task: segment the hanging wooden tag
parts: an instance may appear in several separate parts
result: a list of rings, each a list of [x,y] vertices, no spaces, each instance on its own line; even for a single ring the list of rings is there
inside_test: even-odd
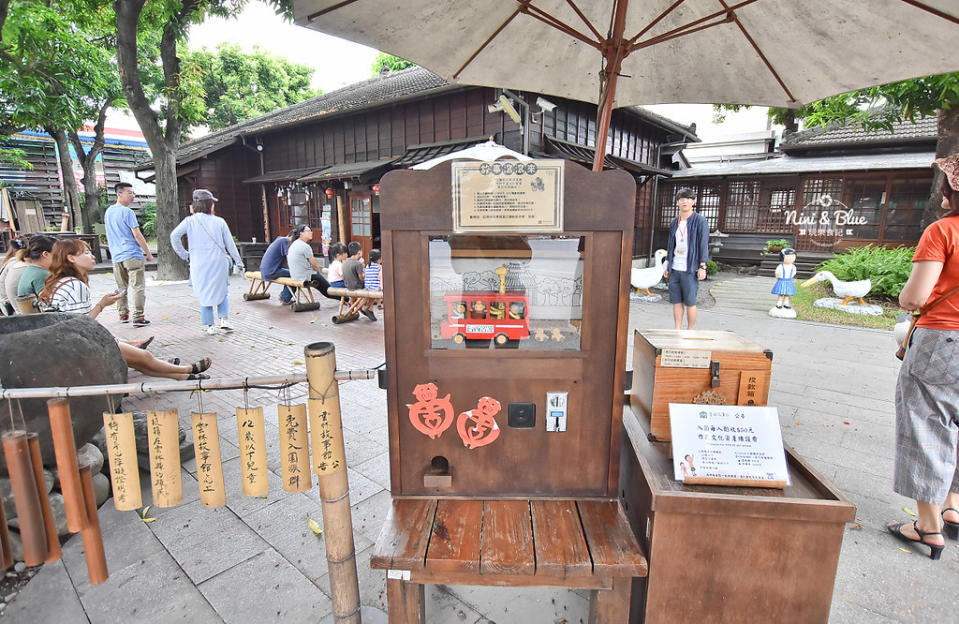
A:
[[[309,399],[310,435],[310,441],[312,453],[313,471],[318,476],[336,473],[346,468],[345,454],[338,394],[324,399]]]
[[[213,508],[225,505],[225,493],[217,424],[217,417],[215,413],[191,413],[195,448],[196,452],[197,478],[199,487],[201,504],[206,507]]]
[[[306,406],[302,404],[296,405],[278,405],[278,418],[283,487],[286,492],[300,492],[308,490],[312,487],[312,478],[309,455]]]
[[[117,414],[104,412],[103,417],[105,429],[106,441],[115,508],[119,511],[127,511],[142,508],[141,491],[132,413]]]
[[[237,408],[236,413],[242,477],[242,487],[244,495],[252,497],[260,497],[268,495],[268,473],[266,455],[266,446],[262,408]]]
[[[147,412],[149,456],[151,472],[151,483],[153,504],[158,507],[172,507],[182,503],[182,480],[179,447],[179,433],[178,414],[176,410]]]

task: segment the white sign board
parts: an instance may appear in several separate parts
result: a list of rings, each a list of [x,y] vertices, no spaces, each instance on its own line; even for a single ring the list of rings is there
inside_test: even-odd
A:
[[[661,353],[660,364],[661,367],[703,368],[709,368],[711,359],[711,351],[694,350],[674,349],[664,348]]]
[[[704,479],[720,481],[789,482],[778,412],[775,407],[674,404],[669,405],[675,480]]]
[[[517,161],[506,160],[490,162],[454,161],[451,167],[452,182],[453,231],[457,233],[512,232],[563,232],[564,161],[556,159]]]

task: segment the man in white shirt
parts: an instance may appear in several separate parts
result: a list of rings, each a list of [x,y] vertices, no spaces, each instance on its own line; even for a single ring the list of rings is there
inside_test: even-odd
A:
[[[697,308],[698,282],[705,279],[708,256],[709,225],[706,218],[694,211],[696,196],[692,190],[683,188],[677,194],[677,204],[680,214],[671,222],[666,262],[670,301],[673,305],[673,313],[676,329],[682,329],[684,312],[686,317],[688,329],[694,329],[697,316]]]

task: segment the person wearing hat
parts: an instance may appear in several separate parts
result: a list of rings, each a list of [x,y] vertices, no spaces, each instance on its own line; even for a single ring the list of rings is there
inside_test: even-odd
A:
[[[115,281],[119,290],[123,293],[117,302],[120,321],[125,323],[130,321],[130,308],[127,300],[129,295],[132,306],[133,326],[138,327],[146,326],[150,322],[144,317],[145,295],[145,262],[154,260],[152,254],[141,231],[133,210],[129,207],[136,197],[131,183],[121,182],[115,185],[117,203],[109,207],[104,214],[104,225],[113,265]]]
[[[230,270],[233,261],[242,270],[242,261],[228,226],[224,219],[214,215],[214,204],[218,201],[208,189],[198,189],[193,192],[192,214],[181,222],[170,234],[171,243],[176,254],[183,259],[189,261],[191,285],[201,307],[201,319],[206,335],[214,335],[219,332],[215,322],[214,311],[219,319],[219,331],[232,331],[233,327],[229,322],[228,290]],[[185,249],[181,241],[186,235],[190,250]]]
[[[944,533],[953,540],[959,539],[959,471],[957,467],[957,449],[959,445],[959,297],[959,153],[933,162],[944,174],[941,188],[943,217],[929,225],[922,234],[913,257],[911,273],[899,296],[899,305],[906,310],[920,310],[920,316],[910,337],[900,370],[895,393],[896,419],[896,436],[893,491],[916,501],[918,516],[914,521],[889,523],[886,528],[898,540],[929,548],[931,558],[938,561],[945,547]]]

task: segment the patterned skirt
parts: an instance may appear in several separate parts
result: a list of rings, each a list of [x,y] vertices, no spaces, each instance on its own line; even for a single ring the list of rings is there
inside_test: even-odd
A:
[[[796,289],[792,279],[790,278],[779,278],[773,288],[771,292],[776,295],[785,296],[792,296],[796,294]]]

